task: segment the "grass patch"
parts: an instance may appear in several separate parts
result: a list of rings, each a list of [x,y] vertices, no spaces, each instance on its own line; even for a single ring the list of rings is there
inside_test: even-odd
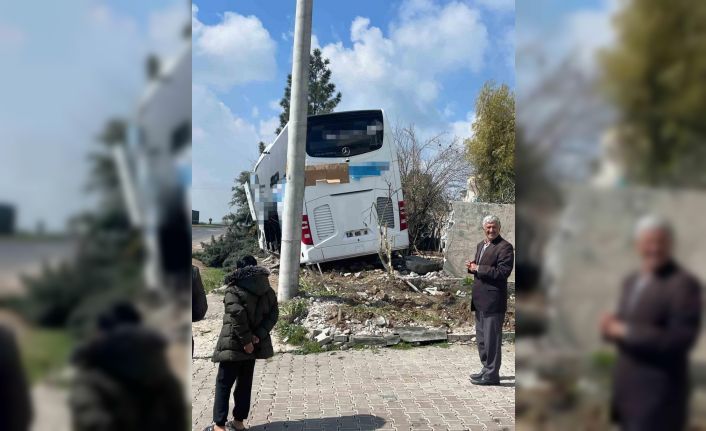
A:
[[[28,376],[30,382],[36,382],[44,378],[51,372],[58,370],[67,364],[70,353],[73,347],[73,342],[67,330],[38,328],[29,330],[20,343],[23,364]]]
[[[319,353],[327,351],[315,341],[310,340],[306,340],[303,344],[300,345],[301,349],[296,353],[305,354]]]
[[[301,325],[288,323],[280,320],[275,327],[275,331],[280,338],[288,344],[299,347],[299,349],[293,353],[306,355],[307,354],[320,353],[328,350],[324,347],[320,346],[319,343],[308,338],[308,331]]]
[[[308,301],[303,298],[296,298],[280,305],[280,310],[279,319],[275,327],[275,331],[278,337],[284,342],[291,345],[298,346],[299,350],[295,353],[302,354],[319,353],[325,351],[317,342],[309,339],[308,332],[304,326],[294,323],[296,320],[305,318],[308,313]]]
[[[282,320],[279,320],[275,327],[276,334],[284,341],[286,339],[288,344],[299,346],[303,345],[308,339],[308,332],[302,325],[292,324]]]
[[[279,320],[290,324],[295,322],[295,320],[304,318],[308,313],[308,303],[305,299],[301,298],[295,298],[281,305],[279,309]]]
[[[222,286],[225,275],[225,271],[221,268],[206,267],[200,271],[200,273],[204,286],[204,288],[207,294],[211,292],[215,289]]]
[[[341,308],[346,317],[356,319],[363,321],[379,316],[385,317],[386,319],[398,322],[422,322],[436,326],[444,324],[445,320],[440,317],[439,313],[431,309],[403,308],[397,307],[393,305],[386,305],[382,307],[377,307],[361,304],[353,306],[347,305],[342,305]]]
[[[474,278],[469,276],[468,276],[463,279],[463,286],[472,286],[474,282]]]
[[[322,297],[329,296],[330,292],[326,289],[323,283],[305,279],[301,278],[300,277],[299,286],[300,293],[304,294],[311,297]]]

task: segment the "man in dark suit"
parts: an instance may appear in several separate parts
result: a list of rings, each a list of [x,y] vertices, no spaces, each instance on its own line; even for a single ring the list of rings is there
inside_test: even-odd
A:
[[[614,371],[612,408],[613,418],[623,430],[658,431],[686,429],[688,416],[689,380],[689,364],[688,355],[699,334],[701,314],[701,290],[698,280],[677,264],[672,255],[673,234],[667,221],[651,216],[641,219],[636,228],[636,247],[641,259],[641,268],[626,278],[616,314],[607,314],[601,319],[600,330],[605,339],[614,343],[618,350],[618,360]]]
[[[501,362],[502,328],[507,307],[507,280],[512,271],[514,262],[514,253],[513,246],[500,236],[501,223],[497,216],[489,215],[484,218],[482,224],[485,235],[485,239],[478,244],[474,260],[467,262],[468,272],[474,275],[474,282],[472,290],[472,309],[475,313],[476,339],[481,362],[483,366],[482,371],[471,375],[471,383],[478,385],[496,385],[500,383],[499,374]]]

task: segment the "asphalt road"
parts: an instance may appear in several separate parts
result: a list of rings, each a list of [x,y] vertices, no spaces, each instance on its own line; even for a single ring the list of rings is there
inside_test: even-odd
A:
[[[34,239],[0,238],[0,294],[7,293],[18,293],[21,288],[21,275],[31,275],[39,272],[44,264],[54,265],[60,262],[72,258],[76,250],[76,243],[69,239]]]
[[[194,225],[192,225],[192,250],[197,250],[201,249],[201,242],[209,242],[212,236],[217,238],[225,233],[227,229],[225,226]]]

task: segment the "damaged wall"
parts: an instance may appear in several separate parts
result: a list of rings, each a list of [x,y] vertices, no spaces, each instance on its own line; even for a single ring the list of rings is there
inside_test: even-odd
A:
[[[452,209],[446,234],[444,253],[445,257],[444,270],[458,277],[464,277],[468,275],[465,265],[466,260],[472,260],[477,244],[484,239],[484,235],[481,224],[484,217],[490,214],[496,215],[501,220],[501,235],[514,246],[515,242],[515,206],[510,204],[495,204],[476,202],[459,202],[452,202]],[[514,282],[515,278],[514,268],[509,280]]]

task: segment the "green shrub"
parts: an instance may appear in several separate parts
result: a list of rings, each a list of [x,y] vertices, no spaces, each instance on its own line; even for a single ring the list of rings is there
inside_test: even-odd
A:
[[[203,250],[200,256],[203,263],[208,266],[213,267],[234,267],[237,260],[247,255],[262,256],[262,252],[259,248],[257,240],[257,231],[251,228],[241,228],[231,225],[223,236],[216,238],[212,237],[210,242],[202,242]]]
[[[303,318],[307,316],[308,312],[308,303],[305,299],[301,298],[296,298],[280,305],[280,309],[279,320],[288,323],[292,323],[298,318]]]
[[[213,291],[213,290],[222,286],[225,275],[225,271],[220,268],[214,268],[208,267],[201,270],[200,269],[200,273],[204,288],[207,294]]]
[[[284,341],[286,339],[288,344],[299,346],[303,345],[308,339],[308,332],[303,326],[289,323],[280,320],[275,327],[276,334]]]

